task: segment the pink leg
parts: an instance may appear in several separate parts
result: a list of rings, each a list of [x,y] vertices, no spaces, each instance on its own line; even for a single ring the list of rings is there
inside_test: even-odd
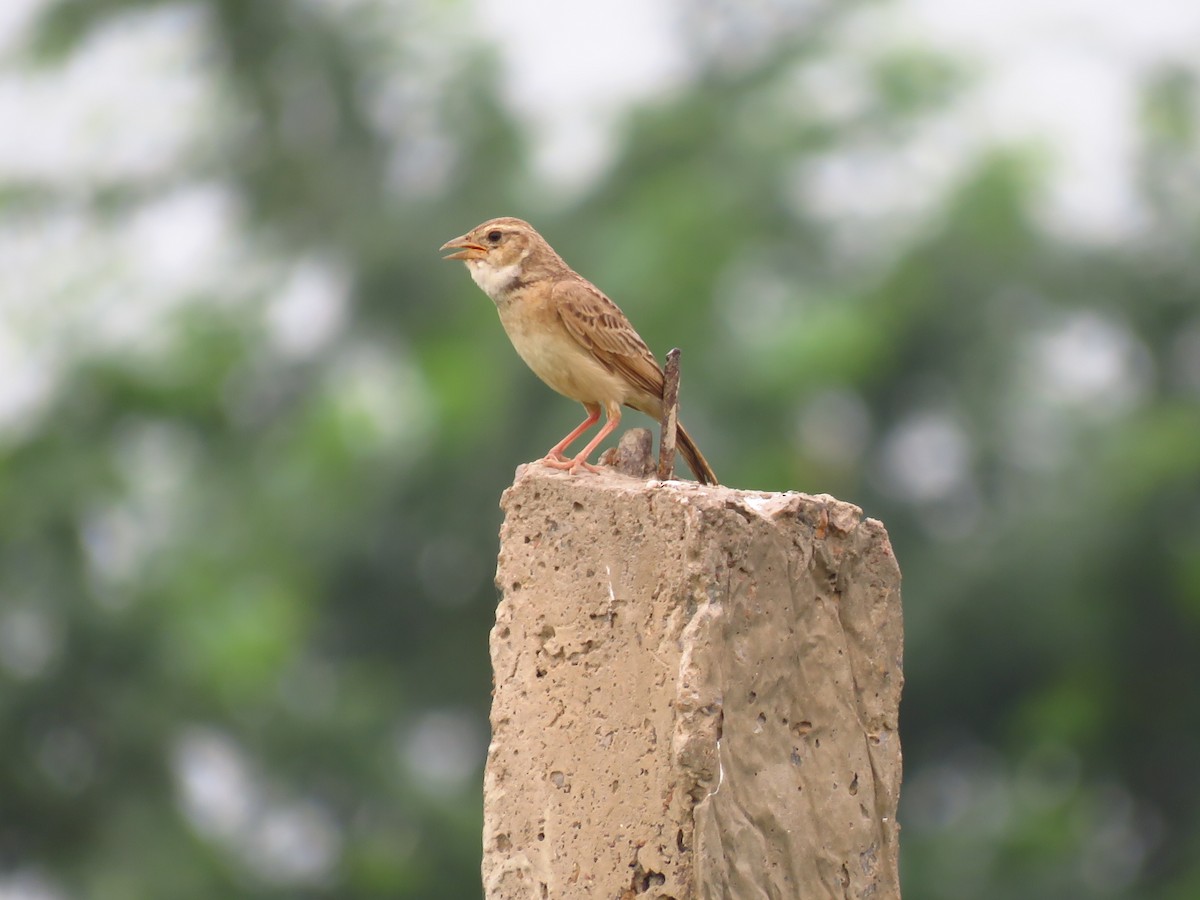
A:
[[[584,403],[585,408],[588,412],[588,417],[577,427],[546,453],[545,460],[565,461],[563,451],[575,441],[584,432],[599,420],[601,410],[599,405]]]
[[[606,423],[597,434],[577,456],[570,460],[546,458],[543,462],[551,467],[568,470],[573,474],[584,468],[594,471],[599,470],[587,462],[587,458],[604,439],[620,424],[621,418],[620,404],[611,402],[605,404],[607,419]],[[598,418],[599,409],[595,411]]]

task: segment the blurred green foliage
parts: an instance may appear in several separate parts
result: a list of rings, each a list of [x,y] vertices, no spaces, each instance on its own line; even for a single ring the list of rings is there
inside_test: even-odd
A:
[[[854,4],[817,4],[802,21],[786,21],[737,54],[694,21],[691,82],[624,121],[615,162],[581,195],[555,194],[530,169],[529,137],[499,99],[497,62],[461,30],[458,4],[193,1],[187,8],[144,0],[55,0],[8,69],[53,70],[147,15],[179,16],[213,96],[198,140],[154,177],[99,175],[68,184],[34,177],[0,185],[1,239],[43,227],[66,207],[103,235],[158,199],[202,182],[228,192],[238,256],[172,303],[148,335],[99,339],[135,303],[110,267],[43,298],[51,306],[100,297],[97,335],[62,312],[59,375],[39,408],[0,433],[0,895],[18,897],[478,897],[480,774],[486,740],[497,501],[517,462],[536,457],[576,420],[578,411],[536,382],[510,350],[483,295],[435,247],[493,214],[529,217],[573,265],[620,301],[653,348],[684,347],[684,417],[727,485],[836,493],[886,522],[905,573],[907,644],[902,870],[907,898],[1200,897],[1200,208],[1195,73],[1165,64],[1143,82],[1138,158],[1144,221],[1130,239],[1091,245],[1049,226],[1037,211],[1050,177],[1038,147],[991,147],[939,187],[899,201],[880,188],[915,180],[901,151],[970,81],[966,67],[920,49],[850,59],[831,36]],[[349,296],[345,318],[312,345],[278,323],[288,284]],[[830,84],[855,83],[853,103],[830,103]]]

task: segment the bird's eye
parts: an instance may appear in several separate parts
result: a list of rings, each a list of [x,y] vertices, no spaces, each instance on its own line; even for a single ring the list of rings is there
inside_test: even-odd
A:
[[[501,231],[497,230],[493,230],[487,234],[487,238],[489,242],[494,243],[499,242],[502,236]]]

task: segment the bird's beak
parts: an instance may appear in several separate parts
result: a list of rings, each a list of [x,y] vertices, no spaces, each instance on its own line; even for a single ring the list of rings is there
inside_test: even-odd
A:
[[[442,258],[449,260],[469,260],[485,258],[488,249],[480,244],[469,239],[469,235],[463,235],[447,242],[440,247],[441,252],[452,250],[457,251]]]

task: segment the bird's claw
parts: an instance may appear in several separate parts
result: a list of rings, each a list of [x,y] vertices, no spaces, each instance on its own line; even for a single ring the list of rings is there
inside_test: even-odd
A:
[[[577,458],[573,459],[566,458],[560,455],[556,457],[548,455],[541,460],[542,464],[555,469],[567,471],[571,474],[577,474],[582,470],[598,473],[602,471],[601,467],[589,463],[585,460]]]

